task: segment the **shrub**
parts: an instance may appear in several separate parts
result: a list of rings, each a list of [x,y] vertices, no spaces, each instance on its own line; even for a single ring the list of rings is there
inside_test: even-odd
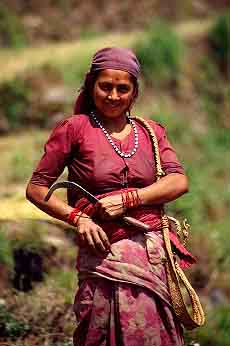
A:
[[[217,346],[218,345],[225,346],[229,346],[229,340],[230,318],[230,310],[229,306],[221,306],[214,309],[208,313],[207,318],[207,324],[203,327],[193,332],[188,332],[186,336],[186,341],[190,341],[191,339],[195,340],[201,345]]]
[[[15,319],[7,310],[5,306],[0,305],[0,332],[1,336],[13,338],[15,338],[24,334],[25,334],[25,332],[29,330],[29,326],[26,324]]]
[[[140,61],[144,77],[147,82],[151,84],[159,84],[177,81],[180,71],[181,64],[183,55],[183,45],[177,36],[166,23],[158,22],[151,26],[147,33],[137,42],[134,48],[137,56]]]
[[[8,120],[11,128],[16,128],[22,125],[23,119],[30,103],[30,98],[31,92],[28,86],[24,82],[21,78],[16,78],[5,82],[0,85],[0,104],[1,110]]]
[[[0,232],[0,264],[2,264],[6,265],[11,268],[13,264],[12,248],[10,242],[10,241],[6,236],[1,227]]]
[[[220,63],[220,67],[223,67],[225,71],[229,72],[230,66],[230,12],[227,12],[219,17],[213,27],[210,31],[209,36],[209,40],[211,47],[218,62]]]
[[[0,45],[7,47],[12,47],[17,48],[25,46],[26,41],[23,27],[18,18],[12,13],[6,7],[1,4],[0,7]]]

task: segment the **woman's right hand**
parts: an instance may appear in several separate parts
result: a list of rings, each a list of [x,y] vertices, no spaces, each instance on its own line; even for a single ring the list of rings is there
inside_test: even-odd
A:
[[[80,217],[78,221],[77,228],[77,233],[80,243],[81,244],[88,247],[95,254],[100,255],[105,254],[105,253],[110,251],[110,243],[106,234],[101,227],[94,223],[92,219],[87,217],[87,218]]]

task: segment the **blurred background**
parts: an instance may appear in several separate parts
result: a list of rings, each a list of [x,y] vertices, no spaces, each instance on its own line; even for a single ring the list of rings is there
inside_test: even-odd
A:
[[[77,284],[77,275],[75,268],[76,247],[73,230],[49,218],[25,200],[25,186],[43,150],[43,145],[52,127],[60,120],[72,114],[73,103],[89,65],[93,53],[100,48],[114,45],[133,48],[142,64],[141,92],[132,114],[154,119],[167,127],[168,135],[190,179],[190,193],[168,206],[169,214],[180,218],[187,217],[192,227],[188,247],[198,258],[198,263],[187,274],[200,296],[206,312],[207,320],[205,327],[186,333],[186,345],[209,346],[230,346],[230,240],[230,154],[230,0],[193,0],[175,1],[141,0],[137,1],[71,0],[1,0],[0,7],[0,147],[2,167],[0,177],[0,346],[7,346],[70,346],[74,325],[74,318],[71,306]]]

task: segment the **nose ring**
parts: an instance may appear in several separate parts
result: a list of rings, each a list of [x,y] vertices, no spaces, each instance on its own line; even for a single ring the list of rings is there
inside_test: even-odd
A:
[[[108,95],[108,99],[111,100],[112,98],[112,96],[110,95]]]

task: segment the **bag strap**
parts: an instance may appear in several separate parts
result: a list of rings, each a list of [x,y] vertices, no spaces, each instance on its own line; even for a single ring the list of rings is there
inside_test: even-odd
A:
[[[176,260],[175,256],[173,254],[169,234],[169,220],[162,207],[161,218],[162,230],[165,247],[167,256],[166,267],[166,271],[168,283],[169,290],[171,298],[172,305],[175,313],[179,321],[183,324],[185,328],[190,329],[190,330],[203,325],[205,320],[204,312],[200,302],[199,298],[182,270]],[[151,140],[156,168],[156,179],[158,180],[162,178],[165,174],[161,166],[160,156],[158,143],[157,138],[152,127],[142,118],[136,116],[132,118],[142,125],[147,131],[149,135]],[[192,311],[190,312],[187,307],[182,294],[180,286],[181,281],[187,291],[191,301]]]

